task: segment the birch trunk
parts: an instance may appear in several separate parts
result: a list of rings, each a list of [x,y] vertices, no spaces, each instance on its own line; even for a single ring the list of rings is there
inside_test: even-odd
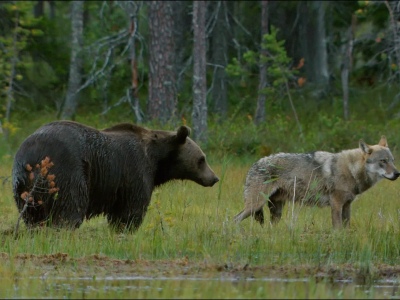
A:
[[[71,19],[72,33],[71,58],[68,85],[66,99],[62,114],[62,119],[74,119],[76,111],[78,104],[78,97],[79,93],[76,93],[81,84],[82,76],[81,72],[82,68],[82,62],[81,53],[83,41],[83,25],[84,5],[84,1],[72,1]]]
[[[198,141],[207,142],[207,110],[206,95],[207,91],[206,80],[206,32],[205,28],[206,6],[206,1],[193,1],[193,17],[194,37],[193,60],[194,64],[193,77],[193,111],[192,116],[194,139]]]
[[[343,60],[341,72],[341,76],[343,95],[343,100],[344,118],[347,122],[350,118],[349,105],[348,103],[349,99],[349,75],[351,67],[352,57],[352,53],[354,41],[354,34],[356,21],[356,17],[354,14],[352,17],[352,23],[349,29],[348,38],[345,49],[345,52],[343,56]]]

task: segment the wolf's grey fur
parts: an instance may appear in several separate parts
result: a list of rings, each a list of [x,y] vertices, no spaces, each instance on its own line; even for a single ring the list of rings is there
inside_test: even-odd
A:
[[[306,153],[280,153],[262,158],[253,164],[247,175],[244,192],[245,209],[234,217],[235,222],[239,222],[251,215],[262,224],[264,222],[263,207],[269,198],[268,205],[271,216],[271,222],[275,223],[280,220],[283,207],[286,201],[292,201],[294,196],[296,202],[301,202],[305,205],[315,205],[322,207],[330,205],[332,213],[332,223],[335,228],[341,227],[342,223],[349,224],[351,203],[357,196],[370,188],[382,179],[396,180],[400,174],[394,164],[394,158],[388,147],[386,137],[384,135],[377,145],[370,146],[360,140],[358,149],[344,150],[338,153],[332,153],[321,151]]]

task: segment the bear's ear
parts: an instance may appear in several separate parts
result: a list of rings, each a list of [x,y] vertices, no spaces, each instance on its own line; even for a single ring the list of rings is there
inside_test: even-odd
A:
[[[185,126],[180,126],[177,132],[177,140],[179,144],[184,144],[186,142],[186,138],[190,135],[191,131],[191,129],[189,127]]]
[[[365,153],[367,154],[371,154],[372,152],[372,148],[370,148],[370,146],[366,144],[363,140],[360,139],[359,144],[360,149]]]

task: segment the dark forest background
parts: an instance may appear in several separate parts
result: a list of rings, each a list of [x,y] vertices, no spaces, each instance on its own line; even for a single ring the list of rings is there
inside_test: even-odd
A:
[[[371,144],[378,143],[381,134],[385,134],[392,149],[396,151],[400,121],[400,32],[400,1],[118,1],[0,1],[0,85],[1,155],[12,156],[21,141],[44,123],[60,119],[71,119],[100,128],[124,121],[133,122],[151,128],[175,129],[184,123],[192,127],[192,137],[210,151],[240,155],[266,155],[280,151],[310,151],[318,149],[332,151],[357,147],[360,138]]]

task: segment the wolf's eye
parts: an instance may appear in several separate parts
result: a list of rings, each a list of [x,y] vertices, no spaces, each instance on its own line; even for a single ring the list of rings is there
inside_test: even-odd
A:
[[[385,163],[387,162],[387,159],[381,159],[380,162]]]

